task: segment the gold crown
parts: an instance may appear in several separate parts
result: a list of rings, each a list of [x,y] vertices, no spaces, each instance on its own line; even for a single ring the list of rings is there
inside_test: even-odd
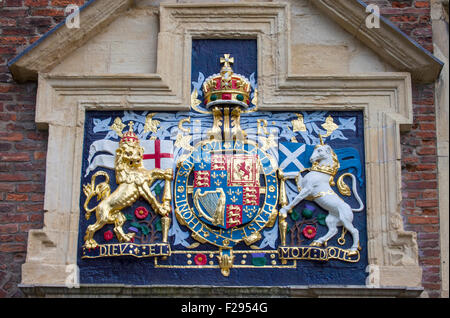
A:
[[[250,104],[250,94],[251,86],[249,80],[244,76],[234,73],[230,65],[234,63],[234,58],[229,56],[231,54],[224,54],[224,57],[220,58],[220,62],[223,66],[219,74],[215,74],[208,77],[203,84],[204,102],[207,108],[217,105],[224,104],[235,104],[247,108]]]
[[[324,165],[319,165],[319,163],[318,162],[314,162],[309,170],[314,171],[322,172],[330,175],[333,177],[336,175],[339,170],[340,166],[340,164],[337,156],[333,149],[330,146],[333,163],[333,165],[332,166]],[[320,142],[320,144],[316,145],[315,148],[323,146],[325,146],[322,135],[319,134]]]
[[[315,171],[322,172],[329,175],[334,176],[336,175],[339,169],[339,164],[334,163],[333,166],[330,166],[320,165],[316,162],[314,163],[313,163],[311,168],[308,169],[311,171]]]

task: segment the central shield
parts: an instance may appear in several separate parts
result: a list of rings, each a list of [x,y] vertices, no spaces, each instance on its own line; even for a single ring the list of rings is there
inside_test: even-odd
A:
[[[259,209],[260,201],[260,177],[257,154],[229,154],[221,152],[219,153],[213,151],[200,157],[195,158],[193,188],[194,188],[193,195],[194,208],[201,220],[212,225],[225,229],[227,229],[245,224],[251,221]]]

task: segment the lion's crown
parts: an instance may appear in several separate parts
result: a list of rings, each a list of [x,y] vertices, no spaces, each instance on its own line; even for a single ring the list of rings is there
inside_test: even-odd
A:
[[[129,131],[125,132],[122,137],[119,143],[119,147],[120,146],[124,143],[133,144],[139,144],[139,139],[135,133],[134,134],[133,127],[134,123],[135,122],[131,121],[128,123],[129,127]]]

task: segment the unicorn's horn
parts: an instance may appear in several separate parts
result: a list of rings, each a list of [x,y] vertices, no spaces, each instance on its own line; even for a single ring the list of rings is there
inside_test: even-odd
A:
[[[320,142],[321,145],[324,145],[324,142],[321,134],[319,134]]]

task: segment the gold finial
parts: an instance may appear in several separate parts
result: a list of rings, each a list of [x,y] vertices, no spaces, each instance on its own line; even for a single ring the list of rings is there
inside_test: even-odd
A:
[[[231,65],[229,64],[234,64],[234,57],[230,57],[230,54],[225,54],[223,55],[225,56],[220,58],[220,63],[223,64],[224,64],[222,69],[227,69],[227,70],[231,69]]]
[[[339,128],[339,126],[338,125],[334,123],[333,117],[331,115],[329,116],[328,116],[325,123],[323,124],[322,125],[323,128],[327,130],[327,132],[324,136],[325,138],[331,135],[335,130]]]
[[[133,129],[134,123],[135,122],[131,121],[128,123],[129,129],[130,130],[128,131],[133,132]]]

